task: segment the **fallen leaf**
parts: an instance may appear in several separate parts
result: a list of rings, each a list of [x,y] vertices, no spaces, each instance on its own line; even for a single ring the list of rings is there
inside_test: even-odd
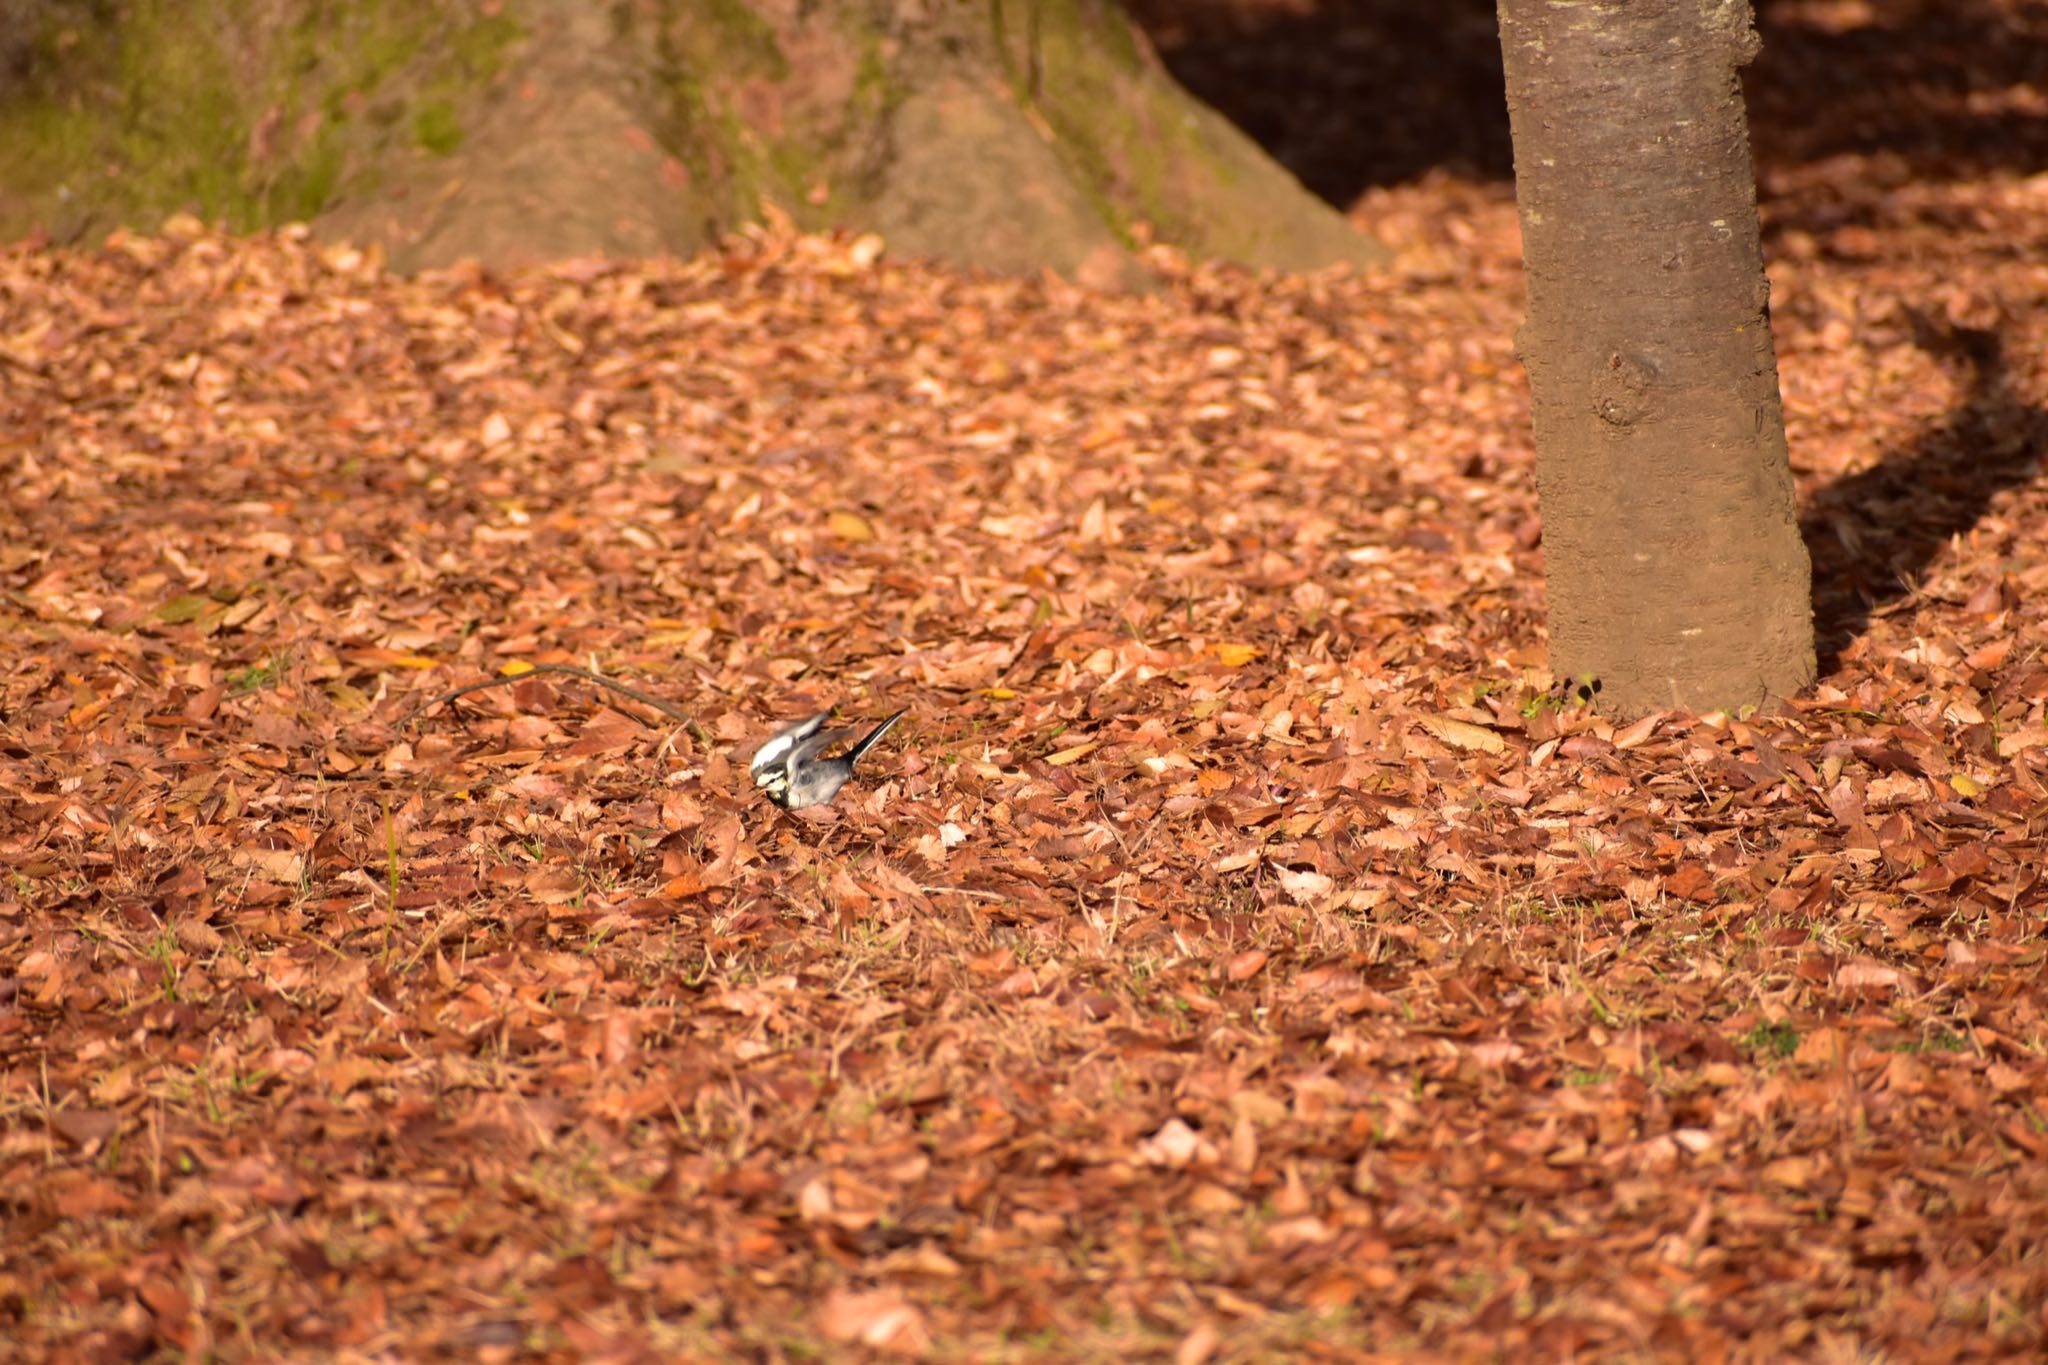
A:
[[[901,1294],[887,1289],[861,1292],[841,1288],[829,1292],[818,1309],[815,1320],[820,1331],[831,1340],[856,1344],[898,1355],[920,1355],[930,1350],[933,1341],[922,1311]]]
[[[867,519],[853,512],[842,510],[834,510],[828,514],[827,528],[834,537],[852,543],[870,543],[877,539],[875,528]]]
[[[1245,643],[1217,643],[1209,646],[1210,652],[1226,667],[1239,668],[1257,660],[1263,653],[1258,646]]]
[[[1438,739],[1457,748],[1488,753],[1503,753],[1507,747],[1504,740],[1495,732],[1484,727],[1455,719],[1424,714],[1416,717],[1417,724]]]

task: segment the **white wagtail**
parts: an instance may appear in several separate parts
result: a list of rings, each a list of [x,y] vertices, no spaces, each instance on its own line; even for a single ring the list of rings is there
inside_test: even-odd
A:
[[[751,759],[749,769],[753,781],[771,801],[786,809],[795,810],[829,803],[851,776],[856,763],[907,711],[908,707],[887,717],[838,757],[820,758],[821,751],[855,732],[848,730],[820,731],[830,712],[821,713],[780,730],[762,745]]]

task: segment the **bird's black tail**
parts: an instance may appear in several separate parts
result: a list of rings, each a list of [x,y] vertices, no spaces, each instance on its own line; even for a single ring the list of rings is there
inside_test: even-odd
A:
[[[855,763],[893,727],[909,711],[906,707],[887,717],[848,750],[845,757],[849,764]]]

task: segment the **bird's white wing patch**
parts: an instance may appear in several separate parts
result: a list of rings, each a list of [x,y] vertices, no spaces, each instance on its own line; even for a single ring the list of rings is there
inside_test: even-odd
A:
[[[749,770],[757,785],[762,783],[763,769],[774,769],[786,762],[798,745],[818,730],[830,713],[824,712],[793,724],[777,732],[761,745],[750,761]]]

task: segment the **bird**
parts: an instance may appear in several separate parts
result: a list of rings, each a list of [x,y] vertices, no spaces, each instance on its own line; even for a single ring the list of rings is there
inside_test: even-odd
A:
[[[908,711],[906,707],[885,718],[839,757],[825,758],[818,756],[828,747],[854,732],[850,730],[820,731],[830,712],[823,712],[779,730],[757,749],[748,766],[753,781],[774,804],[791,811],[830,803],[851,776],[855,765]]]

